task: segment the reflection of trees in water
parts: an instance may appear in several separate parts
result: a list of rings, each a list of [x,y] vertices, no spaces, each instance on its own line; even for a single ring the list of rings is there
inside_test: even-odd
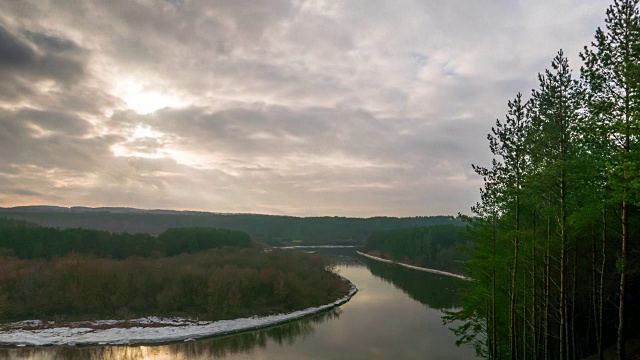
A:
[[[251,353],[256,347],[265,348],[270,340],[278,345],[291,344],[307,337],[314,332],[314,326],[338,318],[342,312],[338,307],[329,311],[315,315],[311,317],[266,329],[222,337],[206,339],[198,341],[178,343],[159,346],[137,346],[71,347],[56,347],[13,349],[0,349],[0,358],[5,359],[25,360],[29,359],[48,360],[91,360],[114,359],[122,360],[171,359],[199,359],[222,358],[229,354],[242,353]]]
[[[341,266],[344,265],[350,266],[357,265],[361,265],[364,263],[360,260],[360,256],[356,254],[356,250],[361,248],[323,248],[321,249],[312,249],[317,252],[316,254],[328,259],[330,263]]]
[[[366,259],[363,261],[373,275],[385,281],[392,284],[413,299],[431,308],[440,310],[453,308],[461,306],[460,295],[464,288],[465,282],[461,280],[450,277],[437,275],[409,269],[396,265],[386,264],[372,260]]]
[[[311,335],[314,331],[314,326],[340,317],[341,311],[338,307],[327,312],[311,317],[279,326],[262,330],[224,337],[195,342],[171,345],[171,352],[177,356],[184,356],[189,359],[196,358],[220,358],[230,354],[241,353],[251,353],[256,347],[265,348],[269,340],[280,345],[286,344],[290,345]]]

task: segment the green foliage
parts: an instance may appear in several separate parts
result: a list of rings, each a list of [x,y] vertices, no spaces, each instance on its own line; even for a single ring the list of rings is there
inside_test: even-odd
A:
[[[390,230],[377,231],[370,235],[366,243],[366,250],[376,252],[395,260],[412,264],[419,266],[447,271],[460,271],[466,257],[456,249],[465,242],[465,231],[464,227],[452,225],[435,225],[428,227],[418,227]]]
[[[590,116],[589,130],[600,135],[600,140],[603,152],[606,156],[605,172],[608,185],[612,190],[610,194],[615,201],[637,202],[637,188],[640,181],[638,146],[640,134],[640,53],[640,14],[637,0],[629,1],[616,0],[608,10],[605,21],[606,31],[598,29],[591,47],[586,47],[581,56],[585,64],[582,74],[584,81],[588,86],[588,108]]]
[[[614,0],[605,19],[606,30],[598,29],[593,43],[584,49],[580,83],[574,80],[567,59],[561,50],[553,60],[550,68],[538,76],[539,86],[524,107],[521,94],[508,103],[508,113],[504,124],[498,121],[488,136],[489,146],[494,158],[490,168],[474,166],[474,170],[484,179],[480,202],[472,208],[477,217],[469,219],[469,235],[473,240],[467,248],[470,257],[466,264],[465,273],[474,279],[465,297],[465,309],[446,315],[449,321],[464,321],[453,330],[462,342],[473,344],[480,355],[495,359],[506,358],[578,358],[596,350],[597,341],[608,347],[613,338],[607,334],[617,332],[619,357],[624,358],[625,319],[638,315],[638,308],[624,306],[629,299],[636,299],[639,292],[637,270],[640,212],[637,206],[640,192],[640,47],[640,0]]]
[[[72,253],[87,254],[102,258],[123,259],[127,257],[155,257],[172,256],[184,253],[192,253],[209,249],[227,246],[245,248],[253,246],[251,238],[245,233],[239,231],[209,228],[192,228],[170,229],[156,237],[148,234],[109,233],[105,231],[82,229],[60,229],[44,227],[22,221],[0,218],[0,253],[14,254],[20,258],[53,258],[63,256]]]
[[[192,253],[213,248],[217,248],[226,246],[237,247],[251,247],[253,244],[249,235],[238,231],[221,229],[196,227],[197,228],[175,228],[169,229],[158,236],[158,240],[165,251],[167,256],[177,255],[183,253]]]
[[[481,357],[488,358],[489,354],[486,344],[486,338],[487,330],[483,325],[485,322],[482,315],[478,314],[475,312],[466,310],[464,308],[452,311],[447,311],[443,317],[444,324],[447,324],[462,321],[462,324],[456,327],[449,328],[457,337],[456,344],[458,346],[465,344],[473,346],[476,351],[476,355]]]

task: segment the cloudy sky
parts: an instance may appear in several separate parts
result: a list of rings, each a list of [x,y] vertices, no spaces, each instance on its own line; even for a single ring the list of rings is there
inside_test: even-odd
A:
[[[470,164],[486,165],[490,159],[486,135],[496,118],[503,118],[507,103],[519,90],[528,95],[536,83],[536,74],[546,68],[557,51],[563,48],[577,70],[580,66],[578,54],[602,24],[607,0],[270,0],[250,1],[228,0],[101,0],[87,1],[7,0],[0,3],[0,207],[35,204],[133,207],[301,215],[371,216],[376,215],[405,216],[466,213],[477,200],[481,180],[473,173]]]

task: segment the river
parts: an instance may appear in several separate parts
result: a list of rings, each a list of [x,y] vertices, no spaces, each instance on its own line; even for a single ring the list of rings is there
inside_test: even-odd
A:
[[[464,281],[408,269],[363,258],[350,249],[320,250],[321,255],[335,259],[337,271],[356,285],[360,290],[348,303],[331,311],[298,321],[266,329],[233,335],[190,342],[152,346],[118,346],[11,348],[0,349],[0,358],[26,360],[93,360],[106,359],[129,360],[148,360],[181,359],[188,360],[221,359],[229,360],[252,359],[302,360],[311,359],[419,359],[426,360],[475,359],[474,350],[467,346],[456,347],[455,337],[441,319],[444,310],[456,308],[460,305],[459,297]]]

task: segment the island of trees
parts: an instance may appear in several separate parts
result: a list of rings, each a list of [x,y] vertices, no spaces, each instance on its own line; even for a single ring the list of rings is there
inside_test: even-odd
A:
[[[464,309],[449,315],[449,320],[462,320],[464,324],[455,330],[461,342],[472,343],[480,355],[492,359],[579,359],[595,353],[601,360],[605,348],[615,344],[618,359],[638,358],[625,350],[625,341],[640,332],[640,288],[639,267],[640,245],[640,17],[638,0],[615,0],[606,13],[605,27],[596,31],[594,41],[581,52],[582,63],[579,73],[572,72],[565,54],[560,50],[548,69],[538,75],[539,87],[528,96],[518,94],[509,102],[506,118],[497,121],[487,137],[494,160],[489,167],[473,166],[484,181],[480,202],[472,208],[476,216],[469,219],[473,242],[466,267],[467,275],[473,278]]]
[[[0,322],[30,319],[69,320],[124,319],[145,316],[177,316],[213,320],[288,312],[330,303],[347,294],[351,284],[330,271],[330,266],[320,257],[293,251],[276,251],[266,252],[244,232],[211,228],[182,228],[170,229],[159,235],[116,233],[94,230],[49,228],[22,221],[0,219]]]

